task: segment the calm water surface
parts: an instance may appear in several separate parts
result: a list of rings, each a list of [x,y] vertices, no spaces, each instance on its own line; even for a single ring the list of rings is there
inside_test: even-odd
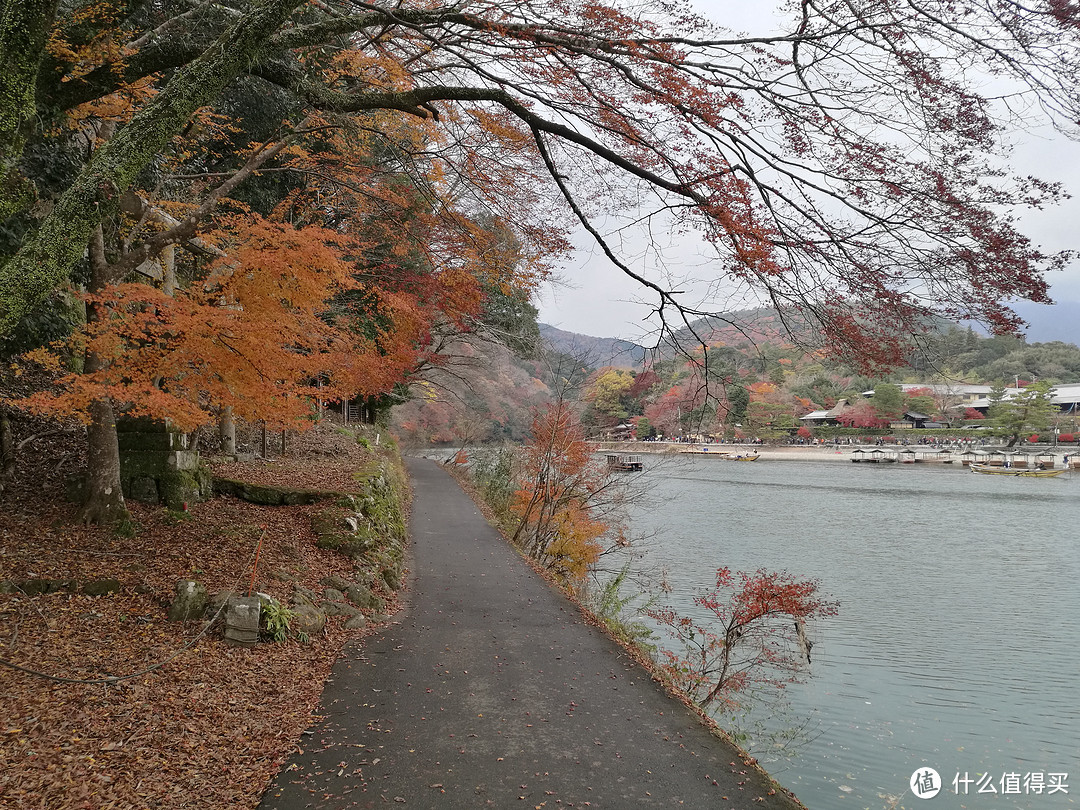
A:
[[[813,663],[808,680],[787,690],[791,705],[780,725],[809,721],[816,737],[798,747],[797,756],[776,756],[763,736],[754,746],[761,761],[812,810],[901,807],[1038,808],[1074,807],[1080,800],[1080,472],[1051,479],[1024,479],[974,475],[958,465],[874,465],[811,461],[738,463],[694,457],[649,464],[641,480],[650,496],[631,516],[634,530],[657,533],[645,565],[665,567],[672,590],[662,601],[690,614],[693,597],[710,585],[717,566],[750,571],[764,567],[820,579],[824,591],[841,603],[839,615],[812,626]],[[1068,792],[1004,794],[1001,779],[1006,773],[1067,774]],[[941,773],[946,789],[927,803],[912,796],[907,785],[912,772],[927,765]],[[989,773],[998,794],[980,793],[974,781],[965,796],[953,793],[953,777],[966,771],[972,780]]]

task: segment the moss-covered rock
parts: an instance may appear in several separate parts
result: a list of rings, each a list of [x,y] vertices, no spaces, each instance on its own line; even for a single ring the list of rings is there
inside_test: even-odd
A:
[[[81,591],[84,595],[95,596],[105,596],[114,593],[118,593],[122,590],[122,585],[119,580],[109,578],[96,580],[83,583],[81,587]]]
[[[205,499],[212,490],[212,480],[209,472],[203,466],[192,470],[168,469],[157,479],[160,498],[167,508],[178,511],[182,510],[185,504],[197,502]]]

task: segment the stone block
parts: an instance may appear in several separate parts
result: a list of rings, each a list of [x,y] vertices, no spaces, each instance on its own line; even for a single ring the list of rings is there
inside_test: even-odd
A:
[[[362,614],[358,614],[347,619],[344,624],[344,629],[350,630],[361,629],[367,626],[367,618]]]
[[[61,591],[74,591],[78,583],[68,580],[31,579],[17,584],[17,587],[25,594],[29,596],[53,593]]]
[[[232,597],[228,602],[225,614],[225,627],[224,636],[226,641],[232,644],[240,646],[254,646],[258,640],[262,603],[258,596],[244,597]]]
[[[208,592],[204,586],[196,581],[190,580],[179,580],[175,586],[175,596],[168,615],[169,619],[175,621],[185,621],[203,618],[209,599]]]
[[[116,427],[117,433],[136,432],[150,433],[163,432],[167,431],[166,422],[149,417],[141,417],[121,416],[116,419]]]
[[[346,590],[345,595],[351,603],[363,609],[381,612],[385,610],[385,604],[384,600],[369,589],[361,585],[353,585]]]
[[[351,586],[355,584],[344,578],[336,575],[327,575],[320,579],[320,584],[329,587],[334,588],[344,593]]]
[[[138,476],[130,479],[123,488],[126,498],[143,503],[154,504],[160,503],[160,496],[156,479],[149,476]]]
[[[216,617],[220,620],[224,617],[224,608],[231,599],[241,596],[239,593],[231,590],[225,590],[216,593],[211,596],[205,609],[204,618],[209,619]]]
[[[118,593],[122,590],[122,585],[119,580],[113,579],[101,579],[83,583],[81,590],[83,594],[91,596],[103,596],[114,593]]]
[[[185,434],[169,432],[118,432],[118,441],[120,453],[146,451],[170,451],[187,449],[187,438]]]
[[[337,601],[324,601],[320,606],[323,612],[328,616],[341,616],[352,617],[360,614],[359,610],[351,605]]]
[[[184,504],[202,501],[201,487],[198,479],[188,471],[171,469],[161,473],[157,483],[162,502],[170,509],[177,511],[183,510]]]

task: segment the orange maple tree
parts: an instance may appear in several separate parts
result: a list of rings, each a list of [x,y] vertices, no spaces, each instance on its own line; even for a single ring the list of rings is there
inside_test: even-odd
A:
[[[84,297],[103,313],[65,343],[95,354],[104,361],[93,372],[65,374],[57,380],[58,391],[37,393],[20,404],[34,411],[75,414],[89,420],[91,403],[105,397],[129,415],[168,419],[186,431],[214,419],[212,409],[230,407],[243,419],[262,419],[276,426],[302,427],[312,418],[311,399],[317,395],[331,399],[386,391],[406,377],[422,348],[423,318],[408,295],[374,288],[366,292],[384,314],[384,325],[369,336],[349,322],[354,313],[330,310],[334,295],[362,288],[345,258],[339,234],[317,226],[293,227],[251,215],[228,220],[213,236],[226,255],[209,266],[206,280],[170,295],[151,285],[134,283],[116,284]],[[28,357],[59,370],[62,356],[55,350],[38,350]]]
[[[609,487],[608,474],[594,456],[575,413],[567,402],[560,400],[538,411],[532,423],[530,440],[523,447],[521,468],[518,473],[518,488],[511,499],[510,510],[521,519],[512,539],[527,553],[569,581],[581,581],[598,560],[603,550],[602,538],[610,526],[593,515]]]

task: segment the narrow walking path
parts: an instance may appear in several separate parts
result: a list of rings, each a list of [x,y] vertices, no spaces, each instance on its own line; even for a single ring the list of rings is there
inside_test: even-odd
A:
[[[797,805],[742,762],[737,750],[712,735],[687,708],[666,696],[617,644],[583,622],[576,608],[532,571],[485,520],[452,478],[430,460],[409,460],[415,493],[410,527],[414,538],[411,595],[397,622],[346,652],[336,665],[323,697],[322,719],[264,796],[262,810],[404,806],[431,808],[594,807],[792,808]]]

